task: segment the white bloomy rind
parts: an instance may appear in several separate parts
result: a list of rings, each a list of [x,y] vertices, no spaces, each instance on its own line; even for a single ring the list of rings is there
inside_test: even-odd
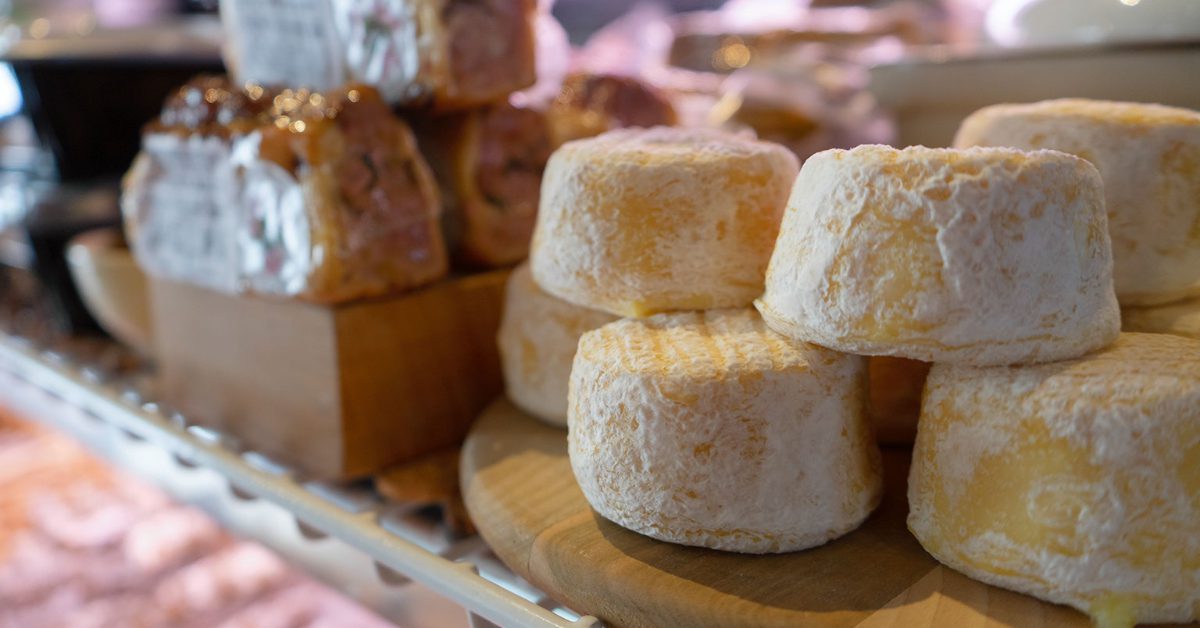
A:
[[[755,303],[772,329],[789,337],[852,353],[897,356],[926,361],[987,365],[1052,361],[1075,357],[1110,344],[1119,332],[1119,313],[1113,289],[1111,256],[1100,177],[1087,161],[1060,152],[978,148],[966,150],[861,146],[852,150],[829,150],[810,157],[797,177],[767,274],[765,295]]]
[[[1146,305],[1164,303],[1200,293],[1200,112],[1152,104],[1066,99],[1027,104],[994,105],[977,111],[964,121],[955,139],[955,146],[1008,146],[1025,149],[1053,149],[1077,155],[1096,165],[1104,181],[1106,203],[1113,250],[1115,288],[1122,305]]]
[[[664,541],[746,553],[786,552],[819,545],[857,528],[879,502],[881,492],[880,459],[865,417],[865,359],[791,341],[770,332],[752,308],[657,315],[646,319],[625,319],[583,334],[571,373],[569,412],[569,455],[577,480],[587,500],[600,515],[624,527]]]
[[[504,309],[497,338],[507,395],[517,406],[552,425],[567,426],[568,381],[572,363],[580,337],[586,332],[618,319],[612,315],[572,304],[545,293],[533,281],[528,264],[522,264],[513,271],[507,284]]]
[[[1124,333],[1112,347],[1076,360],[1032,366],[979,368],[944,364],[934,365],[927,383],[909,482],[909,528],[934,558],[976,579],[1090,612],[1100,623],[1132,617],[1137,623],[1184,622],[1200,620],[1200,341],[1168,335]]]
[[[797,159],[782,146],[713,130],[658,128],[616,130],[597,137],[567,143],[552,154],[544,174],[538,219],[529,256],[534,278],[545,291],[570,302],[622,316],[643,316],[663,311],[748,306],[762,291],[764,275],[792,180],[798,169]]]

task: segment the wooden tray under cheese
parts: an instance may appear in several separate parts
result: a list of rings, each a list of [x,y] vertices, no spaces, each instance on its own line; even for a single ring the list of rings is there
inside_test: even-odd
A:
[[[543,424],[501,399],[490,406],[473,428],[462,453],[462,483],[466,505],[481,534],[501,559],[520,575],[578,611],[594,615],[614,626],[732,626],[896,627],[1089,626],[1091,622],[1079,612],[977,582],[940,565],[924,551],[904,526],[907,510],[905,492],[909,455],[904,449],[884,450],[886,495],[879,509],[859,530],[819,548],[781,555],[751,556],[669,544],[631,532],[601,518],[590,509],[574,479],[567,455],[566,431]]]

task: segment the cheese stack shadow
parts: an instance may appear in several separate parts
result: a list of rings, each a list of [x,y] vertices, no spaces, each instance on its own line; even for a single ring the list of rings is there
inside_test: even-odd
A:
[[[784,147],[715,131],[657,128],[609,132],[596,138],[567,143],[552,156],[546,172],[528,274],[520,269],[510,282],[509,303],[500,337],[510,398],[548,422],[569,424],[569,458],[583,494],[599,515],[642,534],[676,543],[749,553],[785,552],[822,544],[857,527],[878,503],[881,489],[879,453],[866,420],[866,364],[861,358],[787,340],[771,332],[750,305],[759,293],[797,161]]]
[[[1195,620],[1200,610],[1200,551],[1193,522],[1200,520],[1200,479],[1194,463],[1200,435],[1200,343],[1168,335],[1121,334],[1111,246],[1100,173],[1090,162],[1058,151],[1005,148],[931,149],[863,146],[850,151],[829,151],[811,157],[798,177],[767,276],[765,295],[755,304],[778,333],[843,351],[934,362],[924,390],[909,486],[909,529],[936,559],[977,579],[1084,610],[1102,625]]]

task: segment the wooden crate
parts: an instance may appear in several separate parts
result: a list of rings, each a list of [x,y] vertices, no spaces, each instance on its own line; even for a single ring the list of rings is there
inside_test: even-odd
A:
[[[400,296],[329,306],[279,300],[225,295],[194,286],[160,280],[151,282],[156,351],[164,400],[196,421],[233,434],[248,446],[322,477],[356,477],[461,442],[475,416],[503,389],[495,340],[501,311],[507,270],[452,279]]]

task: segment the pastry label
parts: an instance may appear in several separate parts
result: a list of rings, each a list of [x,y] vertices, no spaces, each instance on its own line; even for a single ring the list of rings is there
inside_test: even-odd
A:
[[[123,206],[132,246],[143,267],[156,276],[198,284],[225,292],[236,291],[236,253],[231,246],[233,225],[232,204],[233,200],[227,166],[229,149],[226,141],[220,138],[195,136],[184,138],[170,134],[152,134],[145,137],[142,152],[127,178]]]
[[[222,0],[221,7],[232,58],[229,63],[240,81],[322,89],[333,89],[346,81],[341,45],[335,25],[333,9],[330,0]]]

